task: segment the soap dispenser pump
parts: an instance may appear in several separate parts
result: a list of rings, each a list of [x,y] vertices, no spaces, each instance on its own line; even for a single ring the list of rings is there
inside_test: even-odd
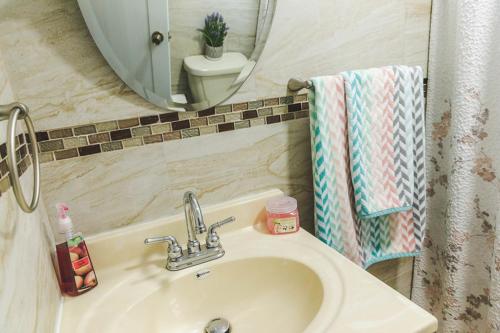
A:
[[[87,247],[85,242],[81,233],[75,233],[72,221],[69,215],[69,206],[63,203],[58,203],[56,206],[58,217],[58,228],[59,234],[64,235],[64,240],[59,243],[56,247],[56,251],[57,257],[59,282],[61,290],[64,294],[72,296],[77,296],[86,292],[97,286],[97,279]]]

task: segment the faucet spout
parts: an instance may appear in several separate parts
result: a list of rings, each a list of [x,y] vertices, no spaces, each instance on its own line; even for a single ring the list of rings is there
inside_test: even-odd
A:
[[[202,211],[195,194],[189,191],[184,194],[184,199],[183,197],[185,215],[187,231],[188,235],[188,253],[195,253],[200,251],[200,244],[196,237],[196,234],[201,234],[205,232],[207,228],[204,222]]]

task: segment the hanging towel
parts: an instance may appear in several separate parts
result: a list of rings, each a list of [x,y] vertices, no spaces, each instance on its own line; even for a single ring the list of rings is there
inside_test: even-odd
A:
[[[411,85],[412,81],[409,68],[404,66],[393,66],[341,73],[345,81],[347,114],[352,178],[354,188],[356,212],[360,218],[370,218],[411,209],[413,188],[413,162],[411,158],[413,146],[413,138],[411,122],[414,109],[412,103],[413,91]]]
[[[387,215],[361,220],[356,214],[349,153],[347,112],[345,102],[344,80],[342,76],[329,76],[312,78],[313,88],[309,91],[311,137],[315,204],[314,211],[316,236],[326,244],[335,249],[360,266],[367,267],[379,261],[400,257],[417,255],[420,251],[425,221],[425,185],[423,115],[423,81],[421,69],[417,68],[410,72],[413,95],[409,102],[414,106],[415,111],[410,122],[413,134],[412,143],[413,149],[409,153],[413,158],[413,178],[412,209]]]

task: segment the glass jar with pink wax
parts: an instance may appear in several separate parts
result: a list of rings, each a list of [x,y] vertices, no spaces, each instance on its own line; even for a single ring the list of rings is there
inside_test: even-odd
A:
[[[299,215],[297,205],[297,200],[291,197],[285,196],[274,198],[269,200],[266,205],[267,215],[267,226],[270,233],[275,235],[282,234],[290,234],[299,231],[300,226],[299,219]]]

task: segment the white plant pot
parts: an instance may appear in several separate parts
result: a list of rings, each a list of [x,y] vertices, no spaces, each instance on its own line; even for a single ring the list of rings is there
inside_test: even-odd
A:
[[[223,54],[223,46],[217,47],[213,47],[206,44],[205,47],[205,57],[210,60],[220,60]]]

